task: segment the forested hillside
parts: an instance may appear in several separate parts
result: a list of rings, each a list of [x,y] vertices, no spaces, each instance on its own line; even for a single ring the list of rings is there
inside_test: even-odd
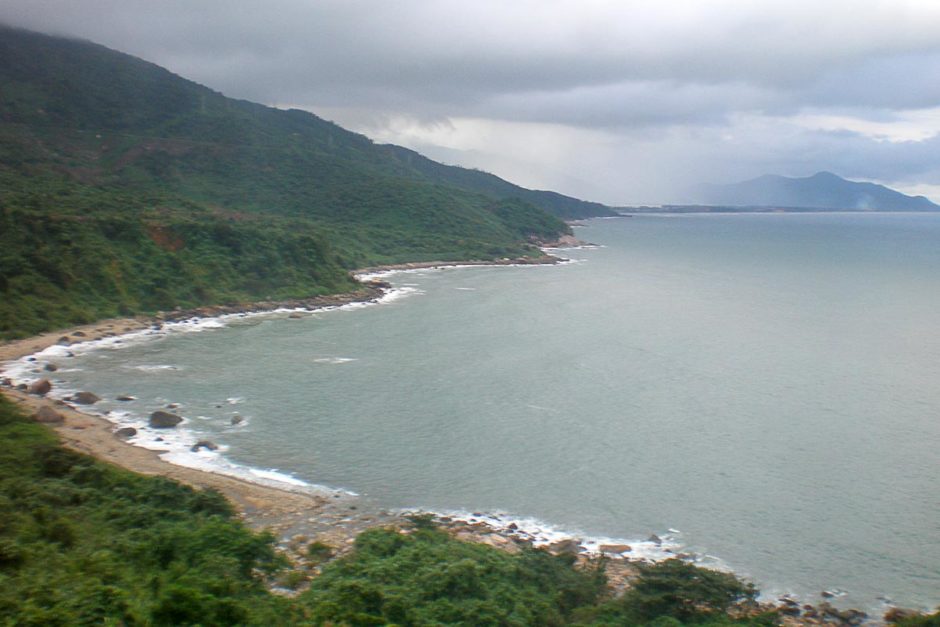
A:
[[[379,145],[306,112],[280,110],[229,98],[139,59],[95,45],[0,26],[0,337],[14,337],[57,326],[113,315],[206,304],[309,295],[350,289],[348,270],[367,265],[406,261],[489,259],[539,254],[534,245],[571,231],[554,215],[601,215],[607,208],[550,193],[528,191],[485,173],[437,164],[407,150]]]

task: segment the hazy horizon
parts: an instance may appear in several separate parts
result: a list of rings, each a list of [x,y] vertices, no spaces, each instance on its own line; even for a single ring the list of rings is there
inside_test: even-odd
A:
[[[242,2],[43,1],[9,0],[0,8],[0,22],[49,33],[80,37],[144,58],[228,95],[274,106],[306,109],[380,142],[404,145],[442,162],[482,169],[528,187],[547,189],[614,205],[694,202],[686,190],[701,183],[733,183],[768,173],[801,177],[826,169],[848,179],[881,183],[904,193],[940,201],[940,85],[924,79],[940,71],[940,4],[925,1],[881,2],[748,2],[729,0],[704,5],[682,0],[664,7],[654,2],[457,3],[452,1],[380,3],[287,0],[261,5]]]

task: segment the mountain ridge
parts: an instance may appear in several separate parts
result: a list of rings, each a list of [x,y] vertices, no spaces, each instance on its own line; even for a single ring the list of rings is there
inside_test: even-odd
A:
[[[850,181],[830,172],[822,171],[808,177],[794,178],[771,174],[766,174],[743,182],[719,185],[704,185],[697,190],[701,204],[727,206],[833,209],[867,211],[939,211],[940,207],[923,196],[909,196],[885,186],[868,182]]]

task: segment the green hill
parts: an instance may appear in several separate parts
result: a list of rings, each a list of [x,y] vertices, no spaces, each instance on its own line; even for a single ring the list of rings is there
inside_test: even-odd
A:
[[[606,214],[606,207],[547,192],[528,191],[486,173],[438,164],[403,148],[379,145],[306,112],[280,110],[226,97],[145,61],[91,43],[0,27],[0,321],[0,337],[11,337],[105,316],[215,303],[299,297],[350,289],[349,268],[404,261],[487,259],[538,254],[533,245],[571,231],[556,217]]]

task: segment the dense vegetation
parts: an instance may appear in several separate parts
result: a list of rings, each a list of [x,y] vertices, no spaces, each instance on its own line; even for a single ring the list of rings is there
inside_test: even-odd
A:
[[[361,266],[406,261],[489,259],[539,254],[533,245],[571,231],[557,216],[608,214],[607,208],[549,192],[528,191],[486,173],[441,165],[399,147],[379,145],[306,112],[279,110],[226,97],[144,61],[89,43],[0,27],[0,295],[0,339],[120,313],[146,312],[181,306],[312,295],[349,289],[348,270]]]
[[[634,587],[620,599],[611,599],[607,591],[603,560],[577,569],[573,555],[554,556],[542,550],[526,549],[514,556],[482,545],[459,542],[430,525],[421,525],[408,536],[392,530],[378,529],[363,533],[357,540],[355,553],[330,565],[301,599],[316,624],[403,625],[457,624],[466,625],[630,625],[663,624],[772,624],[773,615],[759,615],[733,620],[727,613],[732,607],[748,607],[757,591],[730,575],[704,570],[677,560],[644,567]]]
[[[195,491],[165,479],[140,476],[108,466],[60,447],[47,429],[27,420],[4,399],[0,399],[0,574],[0,622],[7,625],[152,624],[288,624],[294,616],[292,605],[266,591],[262,576],[283,566],[268,536],[250,533],[233,516],[229,504],[217,493]]]

